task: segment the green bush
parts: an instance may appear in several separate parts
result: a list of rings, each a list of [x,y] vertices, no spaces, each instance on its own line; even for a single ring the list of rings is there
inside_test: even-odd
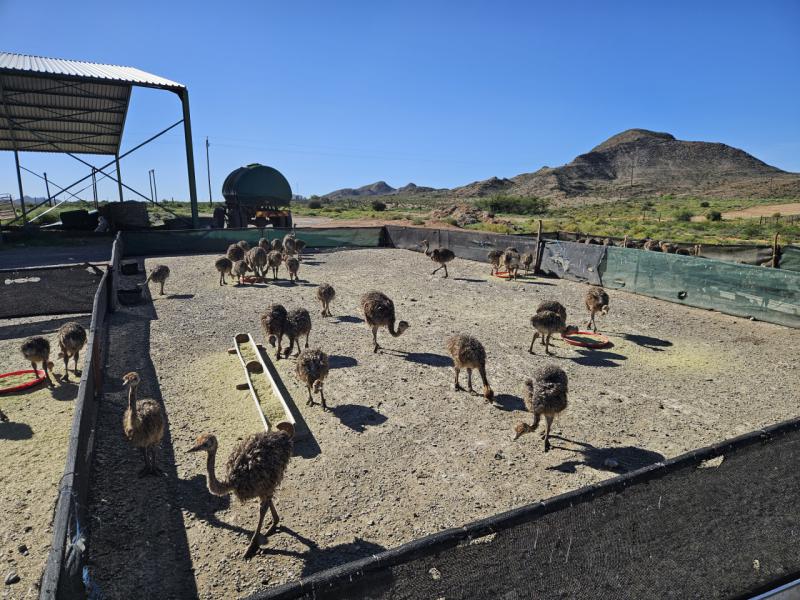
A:
[[[322,207],[322,203],[318,200],[313,200],[309,201],[308,206],[311,209],[321,209]]]
[[[706,208],[710,206],[709,202],[705,201],[701,201],[699,205],[701,207]]]
[[[421,218],[415,218],[412,220],[412,224],[417,225],[423,225],[425,224],[425,220]]]
[[[690,211],[681,211],[675,214],[675,220],[682,222],[690,222],[694,214]]]
[[[386,204],[383,202],[379,200],[373,200],[371,204],[373,210],[380,212],[380,211],[384,211],[386,208]]]
[[[534,197],[524,197],[496,195],[491,197],[481,199],[476,202],[476,206],[481,209],[491,213],[502,213],[528,215],[541,214],[547,211],[548,203],[545,199]]]
[[[721,212],[712,210],[713,211],[709,211],[706,215],[707,220],[712,221],[720,221],[722,220],[722,216]]]

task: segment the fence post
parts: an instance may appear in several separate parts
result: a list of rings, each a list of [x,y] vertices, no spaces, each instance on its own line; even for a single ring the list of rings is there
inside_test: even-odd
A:
[[[780,246],[778,245],[779,233],[776,233],[774,237],[772,248],[772,268],[779,268],[780,262]]]
[[[534,272],[534,275],[539,274],[543,251],[543,246],[541,238],[543,228],[543,224],[542,219],[538,220],[538,224],[536,242],[536,254],[533,272]]]

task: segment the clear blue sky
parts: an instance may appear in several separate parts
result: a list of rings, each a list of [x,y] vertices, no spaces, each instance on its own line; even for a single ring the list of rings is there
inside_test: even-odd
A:
[[[797,0],[756,2],[506,2],[502,1],[302,2],[87,2],[0,0],[1,47],[6,51],[130,65],[185,83],[190,89],[199,197],[207,200],[204,139],[211,139],[212,181],[215,199],[227,172],[243,164],[262,161],[284,172],[296,192],[308,195],[383,179],[396,187],[408,182],[447,188],[496,175],[507,176],[565,163],[620,130],[638,127],[670,132],[682,139],[718,141],[737,146],[780,168],[800,172],[800,4]],[[148,191],[147,170],[157,168],[159,197],[187,198],[182,136],[178,130],[122,164],[124,178],[133,186]],[[135,91],[122,148],[131,146],[180,117],[180,105],[174,94],[146,90]],[[64,184],[86,174],[79,165],[64,156],[24,154],[23,164]],[[0,152],[0,192],[17,192],[12,154]],[[44,194],[44,187],[31,176],[25,176],[26,193]],[[103,182],[100,197],[115,198],[115,185]]]

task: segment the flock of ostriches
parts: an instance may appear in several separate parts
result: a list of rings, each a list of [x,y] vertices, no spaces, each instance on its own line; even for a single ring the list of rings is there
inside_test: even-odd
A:
[[[207,452],[208,490],[215,495],[235,494],[240,500],[259,499],[260,507],[257,525],[244,556],[249,559],[258,551],[261,528],[268,509],[272,520],[266,536],[276,531],[279,520],[272,496],[282,479],[292,453],[292,440],[285,431],[252,434],[237,445],[228,458],[223,481],[216,478],[215,461],[218,444],[216,437],[209,433],[201,435],[189,452]],[[297,343],[295,373],[308,392],[307,405],[314,405],[314,394],[318,392],[323,410],[328,410],[322,386],[329,371],[328,355],[320,349],[309,349],[308,339],[312,324],[309,312],[303,308],[288,311],[281,304],[272,304],[261,316],[262,329],[270,345],[276,348],[276,359],[290,358]],[[271,242],[264,238],[252,249],[245,240],[231,245],[224,256],[214,261],[220,285],[226,285],[225,276],[234,276],[239,283],[264,279],[270,269],[277,280],[279,266],[284,265],[292,282],[297,280],[304,242],[291,234]],[[164,435],[165,420],[161,404],[151,399],[136,399],[141,376],[133,372],[124,375],[123,382],[128,388],[128,404],[122,419],[125,438],[141,452],[145,464],[138,476],[163,474],[156,464],[156,451]],[[524,383],[524,404],[533,417],[532,424],[521,422],[514,426],[515,439],[538,428],[541,418],[545,418],[544,451],[550,450],[549,436],[553,419],[567,407],[568,376],[560,367],[550,364],[539,368]],[[460,370],[467,370],[467,390],[473,394],[472,371],[477,370],[482,382],[485,402],[493,402],[494,394],[486,375],[486,352],[480,341],[473,336],[462,334],[449,337],[445,343],[454,365],[454,388],[461,391]],[[378,291],[371,291],[361,296],[360,307],[372,333],[373,351],[379,352],[378,330],[385,327],[394,338],[402,335],[410,326],[405,320],[397,321],[392,299]],[[578,332],[578,328],[567,324],[566,308],[553,300],[542,302],[530,320],[533,331],[529,352],[534,353],[534,341],[539,337],[548,355],[551,335]],[[64,358],[66,381],[68,358],[74,358],[76,371],[79,353],[86,341],[86,331],[78,323],[67,323],[58,331],[59,356]],[[514,247],[490,252],[488,258],[494,275],[503,265],[507,277],[516,279],[519,268],[529,269],[533,261],[531,254],[520,255]],[[35,369],[38,362],[43,364],[48,384],[53,385],[49,375],[50,343],[44,337],[33,337],[22,343],[22,353]],[[596,332],[595,315],[608,313],[609,297],[601,287],[590,287],[585,296],[590,325]],[[332,316],[330,306],[335,298],[334,287],[324,282],[316,288],[323,318]],[[425,254],[437,263],[447,277],[447,264],[456,257],[448,248],[430,249],[428,242],[424,241]],[[167,266],[159,265],[151,270],[147,280],[159,284],[161,295],[170,272]],[[300,348],[303,337],[305,349]]]

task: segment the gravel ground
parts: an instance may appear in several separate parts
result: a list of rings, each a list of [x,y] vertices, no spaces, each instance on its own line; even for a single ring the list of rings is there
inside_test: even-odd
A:
[[[41,385],[19,393],[0,395],[0,407],[9,418],[9,422],[0,424],[0,552],[3,562],[0,573],[0,598],[37,598],[39,582],[50,547],[52,532],[51,526],[59,482],[64,470],[69,434],[79,379],[70,371],[70,382],[57,382],[53,389]],[[56,331],[63,323],[74,320],[89,328],[90,315],[59,315],[0,320],[0,374],[30,368],[18,348],[27,336],[42,335],[51,342],[51,358],[55,363],[54,373],[63,375],[63,364],[56,357],[58,351]],[[2,584],[12,571],[17,573],[19,582],[9,585]]]
[[[91,512],[93,517],[90,551],[92,575],[108,596],[144,598],[237,597],[404,543],[409,540],[606,479],[613,475],[797,415],[800,374],[788,349],[797,346],[797,331],[611,290],[611,314],[598,320],[614,347],[590,352],[555,341],[554,357],[545,357],[537,341],[534,357],[527,352],[531,334],[528,318],[539,301],[556,298],[567,306],[571,322],[585,320],[584,284],[544,279],[509,282],[489,277],[488,265],[457,259],[450,265],[450,279],[428,275],[434,266],[424,255],[402,250],[372,249],[313,254],[301,264],[299,285],[218,286],[212,255],[147,259],[147,267],[163,262],[172,269],[164,297],[117,313],[113,318],[106,394],[99,419]],[[292,360],[279,361],[278,368],[313,437],[298,444],[276,500],[282,526],[253,561],[240,559],[257,516],[257,503],[212,497],[206,488],[204,456],[186,453],[200,433],[210,430],[221,440],[218,467],[237,440],[260,427],[252,401],[234,386],[244,379],[237,358],[226,353],[236,332],[249,332],[263,342],[258,316],[273,301],[312,312],[311,344],[330,354],[332,369],[324,388],[331,412],[305,406],[306,390],[294,378]],[[140,456],[123,442],[120,422],[126,399],[118,380],[131,368],[141,371],[143,394],[164,401],[169,424],[160,456],[166,478],[137,480]],[[514,422],[529,418],[521,399],[523,379],[547,361],[563,367],[570,376],[570,406],[556,422],[554,450],[546,454],[537,433],[512,441]],[[488,353],[488,375],[497,395],[495,406],[452,388],[452,369],[444,348],[445,337],[461,331],[482,339]],[[359,312],[358,297],[375,288],[394,298],[398,318],[410,321],[411,328],[398,339],[378,333],[386,352],[372,354],[371,335]],[[321,318],[314,291],[324,281],[337,290],[332,318]],[[609,457],[619,464],[615,471],[607,467]]]

